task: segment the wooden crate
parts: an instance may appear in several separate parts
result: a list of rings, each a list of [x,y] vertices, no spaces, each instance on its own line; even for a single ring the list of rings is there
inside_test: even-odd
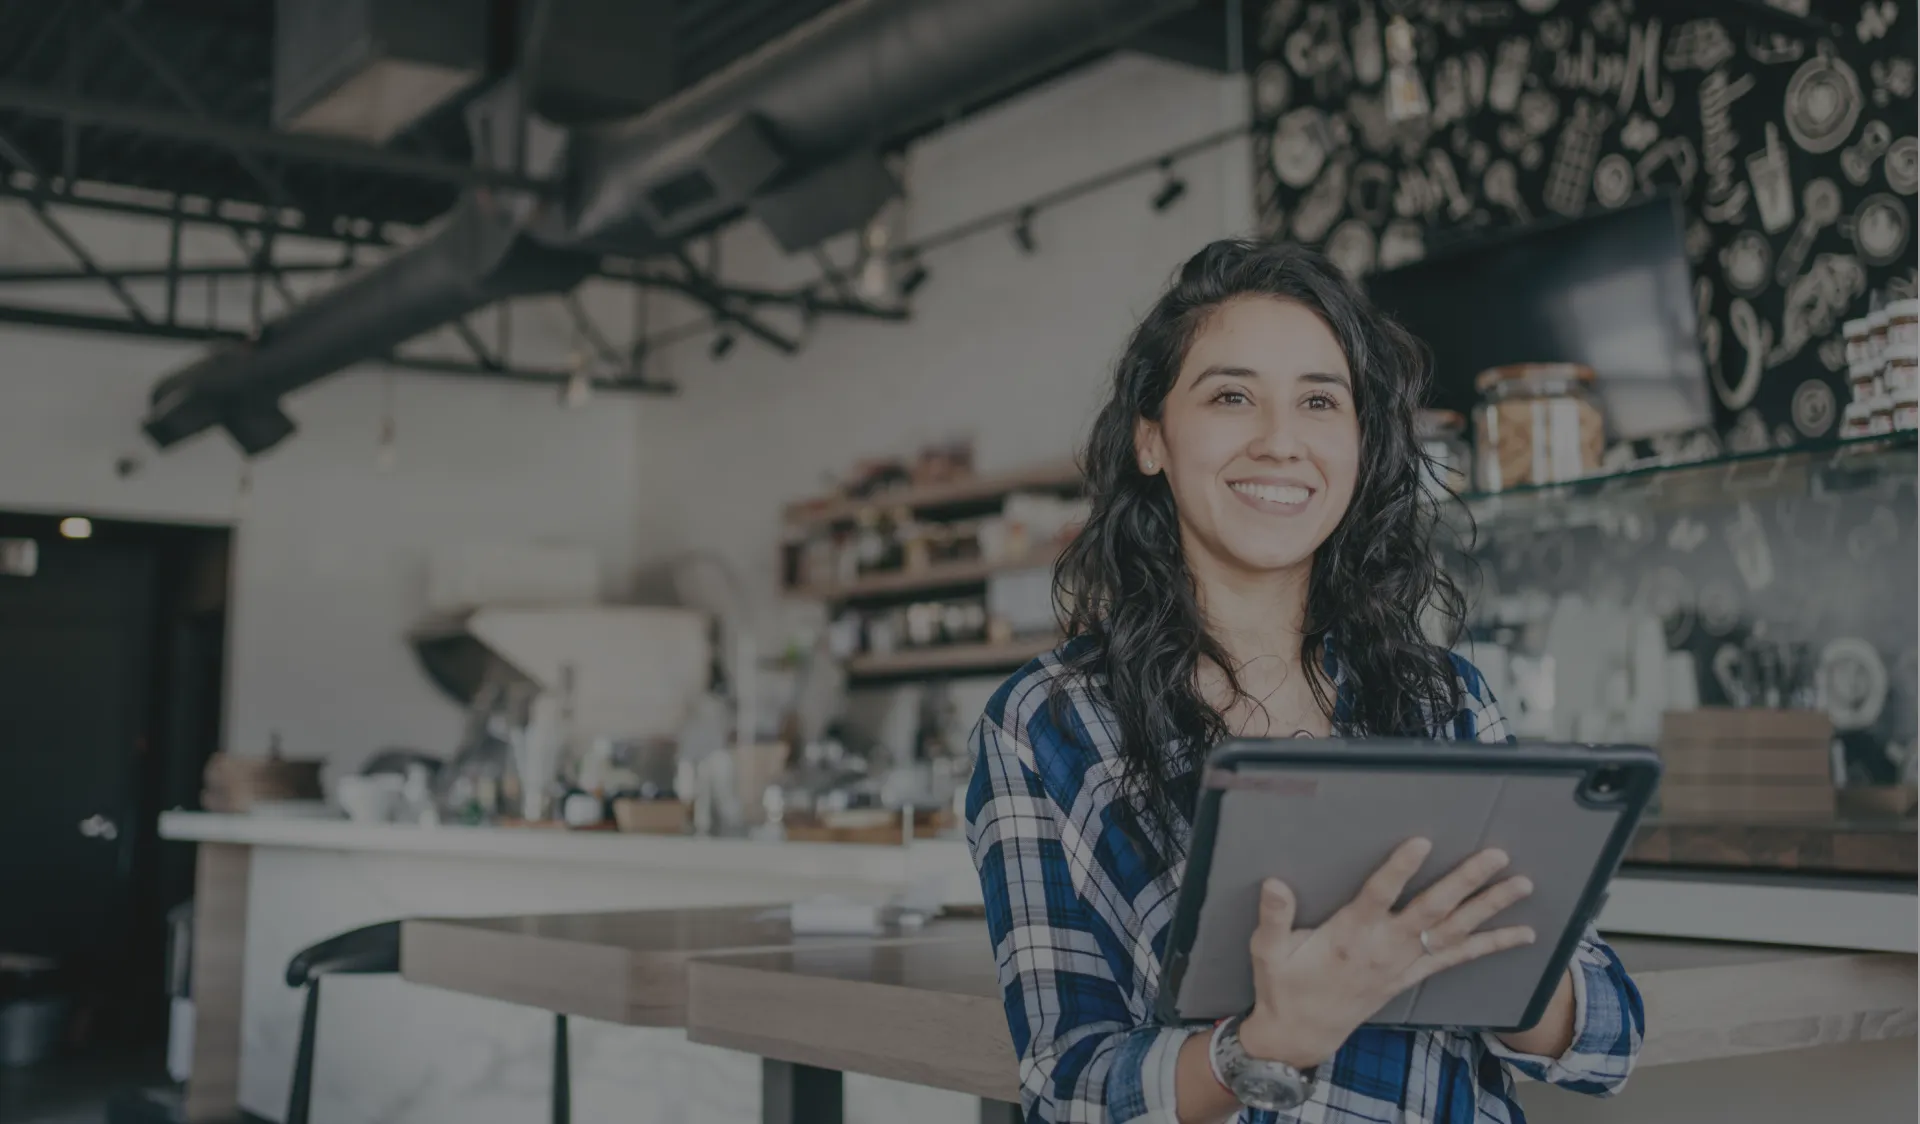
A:
[[[1733,708],[1704,708],[1670,712],[1663,716],[1660,750],[1665,771],[1659,795],[1662,817],[1828,819],[1836,815],[1836,798],[1831,778],[1830,745],[1833,734],[1830,718],[1819,711]]]

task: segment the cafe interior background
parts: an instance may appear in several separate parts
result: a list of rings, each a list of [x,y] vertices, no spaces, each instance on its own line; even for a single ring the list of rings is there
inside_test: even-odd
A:
[[[107,1092],[198,1089],[224,1110],[283,1120],[301,1002],[279,977],[295,950],[380,918],[744,903],[892,888],[977,904],[957,811],[969,728],[998,682],[1056,641],[1046,567],[1086,511],[1071,457],[1128,330],[1183,258],[1211,239],[1252,234],[1318,246],[1435,347],[1439,389],[1422,431],[1450,512],[1443,549],[1474,591],[1467,651],[1525,737],[1657,745],[1669,776],[1609,908],[1624,932],[1913,953],[1916,691],[1915,15],[1879,0],[1293,0],[1095,5],[1107,18],[1031,16],[1052,42],[907,64],[825,33],[852,3],[723,1],[327,6],[313,0],[42,4],[0,2],[0,789],[16,795],[0,826],[0,938],[0,1120],[90,1120]],[[343,984],[321,1025],[316,1119],[523,1119],[547,1097],[547,1024],[532,1012],[392,981]],[[575,1030],[575,1104],[645,1120],[751,1119],[759,1086],[752,1059],[668,1032],[583,1024]],[[970,1119],[971,1098],[849,1077],[849,1119]]]

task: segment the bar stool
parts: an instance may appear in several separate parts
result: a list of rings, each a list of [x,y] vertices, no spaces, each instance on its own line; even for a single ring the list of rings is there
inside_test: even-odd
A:
[[[392,921],[370,925],[331,937],[300,951],[289,962],[286,973],[287,986],[307,989],[285,1124],[308,1124],[312,1095],[312,1082],[320,981],[323,976],[341,974],[397,974],[400,969],[400,922]],[[567,1015],[556,1014],[552,1069],[550,1124],[570,1124],[570,1071]]]

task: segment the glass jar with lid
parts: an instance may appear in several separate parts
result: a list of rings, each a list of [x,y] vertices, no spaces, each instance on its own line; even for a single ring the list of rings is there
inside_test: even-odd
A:
[[[1599,467],[1604,449],[1604,420],[1594,396],[1595,371],[1576,363],[1524,363],[1491,368],[1475,378],[1481,401],[1475,410],[1476,460],[1480,487],[1485,491],[1574,480],[1590,475]]]
[[[1472,449],[1466,439],[1466,418],[1457,411],[1440,409],[1422,409],[1415,412],[1416,437],[1427,460],[1426,484],[1441,499],[1449,492],[1457,495],[1466,492],[1471,485]]]

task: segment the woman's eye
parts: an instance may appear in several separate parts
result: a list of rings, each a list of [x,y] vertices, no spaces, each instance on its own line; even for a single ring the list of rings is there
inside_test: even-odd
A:
[[[1310,409],[1322,410],[1337,409],[1338,401],[1330,395],[1317,393],[1311,395],[1305,400]]]
[[[1216,403],[1231,405],[1243,405],[1250,401],[1249,397],[1243,392],[1238,390],[1229,389],[1218,392],[1213,399]]]

